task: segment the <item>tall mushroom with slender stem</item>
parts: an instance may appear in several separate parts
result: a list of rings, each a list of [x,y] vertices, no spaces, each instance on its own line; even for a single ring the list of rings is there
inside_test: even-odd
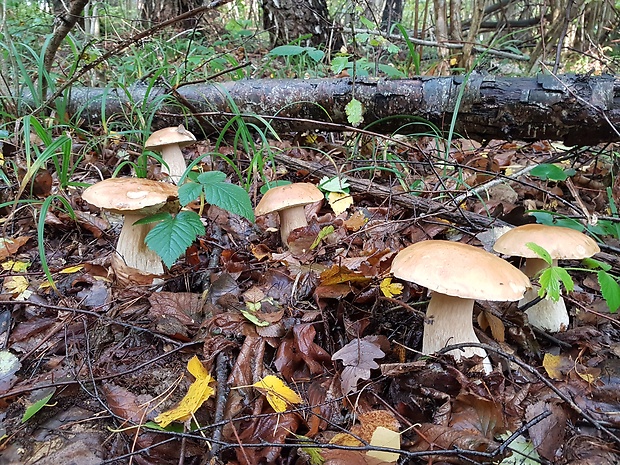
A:
[[[176,127],[169,127],[154,132],[147,140],[144,148],[161,153],[164,164],[161,169],[162,173],[167,174],[176,185],[185,171],[187,166],[180,147],[193,144],[196,140],[195,136],[182,125]]]
[[[526,258],[523,270],[528,277],[533,278],[550,266],[532,250],[526,244],[533,243],[545,249],[550,255],[553,260],[553,266],[557,266],[559,259],[581,259],[590,257],[601,250],[594,240],[580,232],[569,228],[536,224],[527,224],[512,229],[501,236],[494,245],[494,250],[505,255],[518,256]],[[567,329],[570,321],[564,300],[560,298],[557,302],[547,297],[526,310],[530,324],[545,331],[558,332]],[[539,286],[533,286],[518,304],[523,305],[535,299],[538,295]]]
[[[465,244],[450,241],[430,240],[416,243],[400,251],[393,260],[391,271],[395,277],[421,285],[432,291],[432,296],[427,308],[424,326],[422,350],[424,354],[431,354],[449,345],[470,342],[479,342],[472,325],[474,300],[513,301],[520,299],[530,285],[529,280],[522,272],[504,260],[481,249]],[[468,347],[462,351],[456,350],[448,352],[458,360],[462,356],[467,358],[477,355],[483,357],[485,369],[490,372],[490,364],[485,350],[475,347]]]
[[[288,248],[288,239],[291,231],[308,225],[304,207],[309,204],[323,200],[323,194],[315,185],[308,183],[295,183],[272,188],[266,192],[258,204],[255,210],[255,215],[260,216],[274,212],[278,212],[280,221],[280,232],[283,245]]]
[[[175,203],[178,195],[177,187],[173,184],[137,178],[111,178],[92,185],[82,193],[82,198],[87,202],[95,206],[113,213],[124,215],[123,225],[116,246],[116,251],[112,260],[112,267],[120,284],[126,285],[130,283],[151,283],[155,277],[163,275],[164,271],[161,259],[156,253],[148,248],[145,243],[145,237],[155,225],[151,224],[145,224],[135,225],[136,221],[160,211],[171,203]]]

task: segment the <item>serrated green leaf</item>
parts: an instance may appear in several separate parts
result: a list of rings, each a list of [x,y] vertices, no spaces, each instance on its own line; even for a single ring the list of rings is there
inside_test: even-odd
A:
[[[160,213],[153,214],[139,220],[133,223],[133,225],[137,225],[148,224],[161,221],[165,219],[171,215],[167,212],[158,212]]]
[[[364,111],[362,103],[354,98],[350,101],[349,101],[345,107],[345,112],[347,116],[348,121],[352,126],[356,127],[363,122],[363,115]]]
[[[584,258],[582,261],[582,265],[587,268],[592,270],[596,269],[600,269],[606,271],[612,270],[612,266],[606,263],[596,259],[592,258],[588,257],[590,258]]]
[[[147,246],[161,257],[166,266],[171,267],[174,263],[186,250],[193,242],[197,236],[205,233],[205,229],[198,214],[192,211],[182,211],[174,217],[170,215],[148,233],[145,239]]]
[[[225,210],[243,217],[252,222],[255,220],[253,209],[248,193],[241,187],[233,184],[223,183],[205,184],[203,186],[205,197],[207,202]]]
[[[199,183],[190,181],[185,183],[178,188],[178,192],[179,200],[182,206],[185,206],[194,201],[201,195],[202,191],[202,185]]]
[[[539,281],[541,288],[539,291],[539,296],[544,297],[546,296],[556,302],[560,299],[561,289],[561,284],[563,284],[567,291],[571,292],[574,288],[574,282],[566,270],[560,267],[555,266],[545,269],[540,276]]]
[[[25,411],[21,420],[21,423],[24,423],[34,416],[38,412],[45,406],[46,406],[49,400],[51,399],[55,392],[55,388],[52,388],[52,391],[47,395],[33,404],[28,407]]]
[[[565,170],[553,164],[540,164],[534,168],[530,171],[530,175],[538,178],[542,180],[559,181],[564,181],[571,175],[569,170]]]
[[[220,171],[209,171],[200,174],[197,179],[198,182],[202,184],[219,183],[225,182],[226,174]]]
[[[551,266],[553,264],[553,260],[548,252],[542,247],[532,242],[525,243],[528,248],[534,252],[542,259]]]
[[[597,274],[598,281],[601,288],[601,292],[610,310],[610,312],[615,313],[620,306],[620,286],[614,277],[605,271],[599,271]]]

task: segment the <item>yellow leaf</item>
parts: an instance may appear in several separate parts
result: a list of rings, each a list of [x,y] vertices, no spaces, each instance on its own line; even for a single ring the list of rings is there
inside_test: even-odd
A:
[[[565,379],[560,369],[563,364],[562,355],[553,355],[549,353],[546,353],[543,360],[543,366],[549,376],[553,379],[560,380]]]
[[[353,205],[353,200],[352,196],[346,193],[340,192],[330,192],[327,197],[327,199],[335,214],[338,215],[346,211],[349,207]]]
[[[281,413],[286,411],[288,404],[297,404],[302,403],[302,399],[296,392],[291,389],[279,378],[273,375],[268,375],[258,382],[252,385],[264,393],[269,403],[277,413]]]
[[[391,448],[394,449],[400,449],[400,433],[384,427],[380,426],[374,430],[370,443],[371,446]],[[401,455],[395,452],[377,451],[368,451],[366,454],[371,457],[379,459],[385,462],[396,462]]]
[[[84,265],[80,264],[81,265],[77,265],[65,268],[59,271],[59,273],[66,274],[72,274],[77,272],[83,269]]]
[[[162,413],[154,419],[163,429],[174,421],[184,421],[190,418],[216,390],[208,384],[214,381],[204,366],[195,355],[188,363],[187,369],[196,379],[190,386],[186,395],[175,408]]]
[[[5,279],[4,284],[4,288],[9,292],[13,294],[20,294],[25,291],[29,287],[29,283],[26,277],[22,276],[13,276]]]
[[[380,289],[384,296],[390,298],[401,294],[403,289],[403,285],[399,283],[392,283],[390,278],[384,278],[380,284]]]
[[[9,260],[1,264],[3,270],[18,273],[25,272],[30,265],[30,263],[29,262],[25,262]]]

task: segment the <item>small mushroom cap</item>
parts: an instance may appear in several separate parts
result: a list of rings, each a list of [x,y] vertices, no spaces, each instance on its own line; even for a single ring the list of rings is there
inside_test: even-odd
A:
[[[131,212],[142,212],[146,214],[154,213],[170,200],[177,198],[178,194],[177,186],[168,183],[138,178],[110,178],[97,183],[87,188],[82,194],[82,198],[87,202],[97,207],[120,214]]]
[[[592,238],[576,230],[564,227],[535,224],[527,224],[512,229],[501,236],[494,244],[494,251],[507,255],[529,258],[540,258],[535,252],[525,245],[530,242],[537,244],[547,250],[553,259],[580,259],[589,257],[601,251],[599,247]]]
[[[177,127],[169,127],[153,132],[144,145],[146,149],[156,149],[159,147],[171,144],[177,144],[180,146],[188,145],[196,141],[195,136],[181,125]]]
[[[314,203],[323,199],[323,194],[316,186],[310,183],[295,183],[286,185],[274,187],[266,192],[258,204],[255,210],[255,214],[259,216],[293,207]]]
[[[416,243],[400,251],[393,260],[391,271],[395,277],[418,284],[439,293],[462,298],[495,301],[512,301],[519,300],[531,285],[526,275],[506,261],[482,249],[462,243],[438,240],[429,240]]]

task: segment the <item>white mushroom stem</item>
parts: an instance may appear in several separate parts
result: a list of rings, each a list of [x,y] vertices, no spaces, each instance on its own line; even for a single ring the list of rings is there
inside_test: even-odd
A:
[[[288,247],[288,239],[291,232],[295,229],[309,226],[305,214],[304,205],[300,205],[284,209],[279,211],[280,227],[280,232],[283,245]]]
[[[179,180],[185,171],[187,166],[181,150],[179,144],[169,144],[159,147],[164,164],[162,165],[161,172],[169,175],[174,184],[178,184]]]
[[[474,331],[472,321],[474,300],[450,296],[433,291],[427,310],[424,326],[422,350],[424,354],[432,354],[450,345],[470,342],[480,343]],[[492,368],[485,350],[477,347],[467,347],[463,349],[453,350],[448,353],[458,360],[462,357],[469,358],[477,355],[483,358],[483,365],[486,372],[490,372]]]
[[[544,331],[553,332],[558,332],[566,330],[569,325],[569,316],[562,296],[557,302],[547,297],[525,311],[528,316],[528,320],[531,325]],[[523,271],[528,277],[533,278],[542,271],[549,267],[548,263],[542,259],[536,258],[527,258]],[[527,291],[519,302],[519,306],[522,306],[538,297],[538,291],[540,287],[534,286]],[[558,260],[552,260],[552,266],[557,266]]]
[[[155,252],[149,249],[145,243],[145,237],[155,225],[153,224],[134,225],[135,222],[143,218],[145,215],[128,213],[130,214],[125,214],[123,226],[116,247],[116,252],[122,259],[126,265],[139,271],[144,274],[149,274],[162,275],[164,271],[161,259]]]

